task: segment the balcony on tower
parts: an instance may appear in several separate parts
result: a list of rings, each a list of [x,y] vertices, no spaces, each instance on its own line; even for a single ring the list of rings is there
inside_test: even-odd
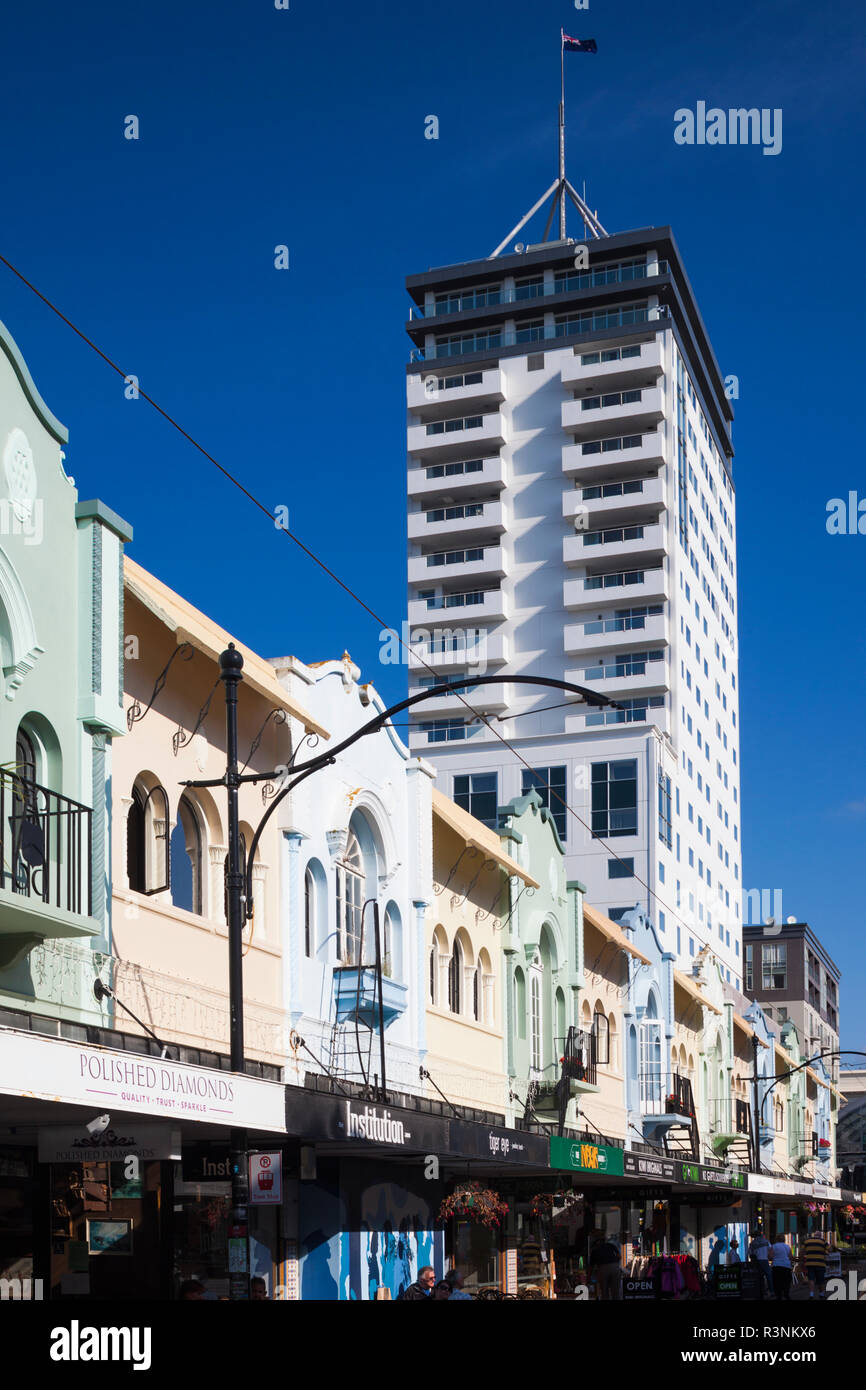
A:
[[[608,654],[583,666],[565,672],[566,680],[598,691],[618,700],[622,697],[637,694],[660,693],[667,689],[669,681],[665,649],[661,648],[648,648],[630,653],[618,653],[614,656]]]
[[[445,539],[471,548],[472,542],[500,536],[508,529],[509,515],[506,503],[498,499],[486,499],[482,501],[469,501],[438,505],[424,510],[410,513],[408,517],[408,537],[410,542],[432,542]]]
[[[408,606],[408,620],[411,628],[419,626],[428,628],[434,625],[474,624],[501,621],[509,617],[509,607],[507,597],[500,588],[486,589],[461,589],[424,596],[423,592],[416,598],[410,600]]]
[[[410,680],[419,675],[442,673],[445,679],[448,671],[468,670],[470,674],[487,674],[489,667],[502,665],[508,662],[510,655],[508,639],[505,634],[491,634],[486,630],[469,627],[453,628],[448,625],[447,618],[443,616],[441,622],[427,624],[428,634],[421,641],[413,641],[408,661]]]
[[[597,573],[589,573],[565,581],[563,587],[563,606],[568,610],[590,609],[609,604],[657,603],[669,598],[669,582],[663,564],[659,562],[638,566],[628,563],[620,564],[612,562],[610,568]]]
[[[647,604],[633,604],[610,613],[593,615],[578,623],[566,625],[564,631],[564,650],[567,655],[594,656],[606,658],[611,654],[641,649],[669,646],[669,622],[661,603]]]
[[[608,525],[592,530],[582,530],[573,536],[566,537],[563,542],[563,561],[565,565],[601,565],[609,555],[612,561],[630,569],[639,563],[657,564],[666,552],[666,527],[660,522],[648,524]]]
[[[441,584],[453,587],[465,585],[467,589],[478,583],[485,587],[494,579],[501,579],[506,575],[505,553],[502,545],[494,544],[472,544],[455,547],[437,548],[425,554],[410,556],[408,563],[408,579],[410,586],[431,587]]]
[[[657,472],[665,463],[665,437],[662,429],[618,431],[609,429],[573,445],[568,445],[562,449],[562,470],[565,475],[577,478],[583,483],[623,478],[641,473]]]
[[[654,384],[664,370],[662,343],[654,336],[650,341],[639,344],[605,348],[594,344],[586,349],[576,349],[573,357],[565,357],[561,369],[561,380],[564,388],[585,392],[586,388],[596,387],[604,391],[630,388],[636,384]]]
[[[407,477],[408,496],[422,504],[435,501],[446,503],[482,495],[491,496],[502,491],[507,485],[506,464],[498,454],[492,456],[446,462],[427,463],[410,466]]]
[[[510,687],[506,681],[476,686],[470,676],[465,684],[459,687],[459,693],[442,694],[426,700],[411,710],[410,715],[413,721],[426,721],[441,717],[471,719],[468,707],[482,714],[499,713],[507,709],[510,701]],[[449,680],[453,678],[446,673],[441,677],[424,676],[420,678],[413,676],[409,691],[410,696],[418,694],[425,689],[430,689],[437,679]],[[417,729],[417,724],[413,724],[413,729]],[[436,739],[431,741],[448,741]]]
[[[438,461],[469,455],[476,451],[491,453],[501,448],[507,440],[505,421],[500,411],[485,412],[455,405],[446,417],[409,425],[407,432],[407,451],[419,460]]]
[[[582,531],[595,531],[603,527],[650,521],[658,517],[665,504],[664,478],[656,473],[645,476],[631,476],[624,479],[587,483],[581,480],[563,493],[562,504],[563,519],[571,522]]]
[[[447,367],[439,366],[436,370],[430,369],[421,373],[410,375],[407,380],[407,407],[418,414],[424,422],[461,414],[461,406],[471,405],[474,410],[487,411],[501,403],[505,398],[503,374],[500,368],[490,368],[449,374]]]
[[[617,428],[634,434],[655,427],[664,416],[664,398],[660,387],[649,386],[612,391],[596,391],[589,388],[586,395],[562,403],[562,427],[577,439],[585,439]]]

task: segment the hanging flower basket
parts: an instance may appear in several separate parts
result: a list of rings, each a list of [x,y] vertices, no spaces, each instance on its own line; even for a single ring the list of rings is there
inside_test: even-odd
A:
[[[557,1207],[567,1209],[576,1203],[582,1195],[574,1192],[571,1188],[552,1192],[544,1192],[536,1194],[531,1198],[529,1212],[532,1217],[549,1218],[553,1216],[553,1209]]]
[[[809,1215],[815,1215],[829,1212],[831,1205],[827,1202],[819,1201],[807,1201],[802,1204],[802,1210]]]
[[[825,1138],[821,1138],[818,1142],[818,1147],[822,1149],[827,1149],[831,1148],[831,1141]]]
[[[450,1218],[456,1217],[489,1227],[499,1227],[509,1211],[508,1204],[495,1191],[482,1187],[479,1182],[465,1182],[458,1187],[441,1202],[437,1217],[438,1223],[446,1223]]]

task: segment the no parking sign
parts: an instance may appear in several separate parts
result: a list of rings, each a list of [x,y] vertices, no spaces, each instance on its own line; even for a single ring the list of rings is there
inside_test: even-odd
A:
[[[252,1153],[249,1157],[250,1179],[250,1203],[254,1205],[278,1205],[282,1203],[282,1175],[281,1166],[282,1154],[278,1151],[267,1153]]]

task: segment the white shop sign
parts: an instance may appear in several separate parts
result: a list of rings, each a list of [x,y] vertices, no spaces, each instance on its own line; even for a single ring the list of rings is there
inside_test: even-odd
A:
[[[813,1195],[813,1185],[810,1183],[750,1173],[748,1177],[748,1191],[753,1192],[784,1196],[808,1196]]]
[[[12,1030],[0,1029],[0,1093],[94,1107],[95,1112],[131,1111],[176,1120],[195,1121],[285,1133],[285,1092],[281,1084],[221,1071]]]

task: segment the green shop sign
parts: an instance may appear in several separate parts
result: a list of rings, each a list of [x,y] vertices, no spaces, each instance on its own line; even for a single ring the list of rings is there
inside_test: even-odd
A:
[[[551,1167],[566,1170],[612,1176],[622,1176],[624,1172],[623,1150],[615,1147],[575,1141],[557,1136],[550,1139],[550,1159]]]
[[[746,1175],[742,1172],[735,1173],[730,1170],[713,1169],[697,1163],[680,1163],[680,1181],[685,1184],[695,1184],[726,1188],[744,1189],[746,1185]]]

